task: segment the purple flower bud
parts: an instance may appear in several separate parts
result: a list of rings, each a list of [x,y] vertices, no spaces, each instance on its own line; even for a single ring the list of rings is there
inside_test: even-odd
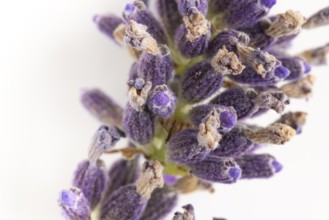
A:
[[[109,181],[108,182],[107,186],[106,191],[104,194],[104,198],[108,198],[113,192],[122,186],[124,186],[135,182],[138,176],[139,170],[138,161],[138,157],[136,157],[132,160],[128,160],[120,159],[113,163],[108,172]]]
[[[297,57],[290,57],[286,56],[286,57],[279,58],[285,68],[289,69],[290,73],[289,76],[284,80],[297,80],[305,76],[305,74],[309,72],[310,70],[310,68],[308,64],[304,62],[301,58]]]
[[[224,47],[230,52],[234,52],[237,53],[237,43],[241,44],[248,45],[250,40],[249,37],[245,33],[234,30],[226,30],[228,31],[223,31],[216,35],[214,39],[210,42],[208,49],[208,56],[212,57],[216,55],[218,51]]]
[[[107,198],[105,198],[103,205],[101,208],[101,220],[138,220],[141,216],[146,206],[148,200],[150,196],[154,189],[159,187],[163,187],[163,179],[162,174],[163,168],[159,161],[146,161],[143,166],[143,169],[141,175],[137,180],[135,185],[128,185],[121,187],[115,191]]]
[[[140,24],[147,26],[147,31],[152,37],[156,39],[157,42],[161,44],[165,44],[166,42],[166,36],[164,31],[161,25],[160,24],[152,14],[146,7],[144,3],[142,1],[136,0],[131,4],[127,4],[123,13],[123,17],[128,21],[129,20],[133,20]]]
[[[274,5],[268,1],[263,1],[247,0],[243,1],[239,0],[232,0],[227,10],[226,11],[226,22],[229,26],[234,28],[243,27],[247,27],[252,25],[257,22],[257,20],[267,15],[269,11],[269,9]]]
[[[86,198],[88,199],[91,209],[95,208],[100,201],[107,182],[107,177],[105,169],[103,162],[99,160],[95,163],[90,162],[89,160],[85,160],[80,163],[77,168],[74,174],[73,183],[74,186],[80,188]]]
[[[120,140],[121,137],[125,137],[125,134],[115,126],[101,126],[97,131],[94,136],[92,140],[91,146],[89,152],[89,160],[92,162],[96,162],[104,152],[109,150],[114,147],[116,143]]]
[[[162,187],[164,188],[155,189],[151,196],[151,197],[148,202],[144,212],[140,220],[155,220],[164,219],[165,216],[170,213],[177,203],[178,197],[177,193],[172,189],[168,187]]]
[[[253,147],[253,143],[248,139],[246,137],[239,128],[234,129],[228,133],[223,135],[223,138],[220,140],[218,148],[214,150],[212,154],[213,154],[220,157],[235,157],[233,158],[240,156],[246,152],[247,152]]]
[[[171,186],[177,183],[178,179],[177,177],[172,175],[166,174],[163,175],[164,179],[166,185]]]
[[[274,71],[275,78],[276,77],[282,79],[287,79],[289,77],[291,73],[289,69],[283,66],[278,66]]]
[[[58,201],[60,208],[61,206],[63,216],[68,220],[73,220],[77,219],[82,220],[88,220],[90,219],[90,215],[91,213],[88,200],[85,197],[81,190],[77,188],[71,188],[68,190],[64,190],[60,193],[60,197]]]
[[[204,160],[211,151],[210,147],[204,146],[199,144],[198,139],[198,130],[194,129],[186,129],[182,131],[174,134],[169,140],[167,144],[166,152],[167,158],[171,161],[183,164],[189,164],[198,162]]]
[[[174,215],[173,219],[171,220],[195,220],[194,209],[192,205],[190,204],[186,205],[182,207],[184,209],[184,213],[179,212],[175,212]]]
[[[205,61],[202,61],[189,68],[184,76],[182,83],[182,94],[185,99],[190,102],[198,102],[203,100],[209,97],[219,90],[222,86],[223,76],[219,73],[214,70],[209,62]]]
[[[182,17],[180,13],[178,13],[178,5],[176,0],[157,0],[157,10],[159,14],[161,20],[169,36],[174,36],[175,32],[178,27],[182,22]]]
[[[205,52],[208,47],[210,36],[210,24],[202,14],[195,8],[191,8],[188,14],[183,18],[184,24],[180,25],[176,31],[175,38],[175,42],[178,48],[182,55],[189,58],[198,56]]]
[[[147,110],[143,111],[137,111],[133,108],[128,103],[124,111],[123,118],[123,128],[127,136],[133,140],[141,144],[146,144],[150,142],[154,135],[155,129],[155,119],[153,115],[148,111]]]
[[[112,39],[115,40],[114,33],[117,28],[122,24],[124,24],[124,22],[120,17],[110,14],[112,15],[101,16],[103,15],[98,15],[94,16],[93,20],[97,25],[100,31]]]
[[[134,62],[131,66],[129,73],[129,76],[128,81],[135,81],[138,77],[139,79],[139,64],[136,62]]]
[[[193,123],[197,126],[198,126],[211,110],[216,109],[217,113],[219,114],[220,120],[220,126],[218,130],[219,132],[224,133],[222,132],[227,132],[233,128],[235,127],[237,120],[237,116],[236,112],[233,107],[228,107],[216,104],[208,104],[204,105],[200,105],[192,109],[189,114],[190,114],[190,118]]]
[[[205,15],[207,14],[208,6],[208,0],[178,0],[178,6],[179,10],[182,15],[186,15],[186,14],[190,13],[190,9],[193,7],[197,8],[203,15]]]
[[[241,178],[245,179],[258,178],[267,178],[272,176],[276,173],[281,171],[282,169],[282,165],[272,156],[268,154],[253,154],[251,155],[244,155],[239,158],[236,158],[236,161],[239,165],[242,171],[242,173]]]
[[[114,125],[119,127],[123,127],[121,126],[122,114],[123,110],[115,101],[100,90],[98,89],[93,89],[91,90],[84,90],[81,97],[81,101],[83,105],[90,113],[104,124],[109,125]]]
[[[157,85],[151,93],[148,100],[147,105],[148,107],[153,113],[162,118],[168,118],[172,116],[175,110],[176,106],[176,97],[174,93],[165,85]]]
[[[172,76],[173,70],[173,62],[171,57],[169,48],[166,46],[162,46],[158,48],[160,49],[160,54],[154,54],[146,52],[144,52],[140,59],[139,65],[139,69],[140,77],[147,81],[151,81],[153,86],[164,84],[167,84],[168,80],[170,80]]]
[[[191,173],[199,178],[209,181],[214,182],[227,183],[227,184],[231,183],[235,183],[240,177],[241,173],[241,170],[236,162],[231,158],[218,157],[216,156],[211,155],[207,157],[207,158],[200,162],[193,164],[190,165],[191,171]]]

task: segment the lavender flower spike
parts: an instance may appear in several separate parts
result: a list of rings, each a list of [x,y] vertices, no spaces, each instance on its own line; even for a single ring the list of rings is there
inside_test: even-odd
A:
[[[207,48],[209,43],[210,35],[210,24],[208,20],[203,16],[201,12],[200,13],[196,7],[192,7],[189,11],[183,18],[184,23],[176,30],[175,39],[176,44],[179,50],[183,56],[188,57],[195,57],[202,54]]]
[[[178,8],[181,14],[184,15],[188,14],[190,9],[193,7],[195,7],[204,15],[208,14],[207,13],[208,7],[208,0],[178,0]]]
[[[115,144],[119,141],[121,137],[125,137],[125,135],[121,130],[114,126],[101,126],[96,132],[92,140],[91,146],[89,152],[89,160],[92,162],[96,162],[104,152],[109,150],[114,147]]]
[[[122,127],[121,123],[123,110],[118,104],[103,92],[101,90],[97,89],[92,89],[90,90],[84,90],[81,97],[81,101],[84,107],[95,117],[104,124],[107,125],[114,125],[120,128]]]
[[[176,106],[176,97],[174,93],[166,86],[168,85],[157,85],[151,93],[149,97],[147,105],[148,105],[148,107],[153,113],[162,118],[170,118],[173,114],[175,110]]]
[[[77,220],[75,219],[84,220],[89,220],[91,214],[88,201],[83,194],[80,189],[76,188],[73,187],[68,190],[64,190],[60,193],[60,197],[58,201],[60,208],[61,206],[63,216],[68,220]]]
[[[309,18],[307,20],[303,27],[304,28],[308,29],[315,28],[327,25],[329,24],[329,6],[317,12]]]
[[[86,198],[89,202],[91,210],[92,208],[93,210],[100,201],[106,185],[107,181],[107,174],[106,176],[105,166],[103,162],[99,160],[95,163],[85,160],[78,165],[77,169],[74,174],[73,183],[74,186],[80,188]]]
[[[143,169],[141,175],[137,180],[135,184],[124,186],[120,188],[114,192],[107,198],[106,197],[101,210],[101,220],[138,220],[141,216],[154,189],[159,187],[163,187],[164,182],[162,174],[163,168],[159,161],[146,161],[143,166]]]
[[[174,216],[172,220],[195,220],[194,209],[192,205],[190,204],[183,206],[184,212],[184,213],[179,212],[175,212]]]
[[[231,184],[229,183],[234,183],[239,179],[241,174],[241,170],[238,165],[232,158],[226,157],[219,157],[212,155],[211,155],[204,159],[204,160],[194,164],[189,165],[191,170],[190,171],[191,173],[199,178],[207,181],[224,183]]]
[[[140,220],[155,220],[164,219],[165,216],[170,213],[172,209],[176,206],[178,198],[177,192],[173,189],[169,187],[166,186],[162,188],[155,189],[151,196],[151,197],[148,202],[144,212]]]
[[[262,178],[267,178],[272,176],[276,173],[281,171],[282,169],[282,165],[272,156],[268,154],[252,154],[250,155],[245,155],[239,158],[236,158],[236,161],[239,165],[242,171],[241,179]]]
[[[221,88],[223,80],[223,77],[221,73],[216,72],[208,61],[201,61],[188,69],[184,76],[182,83],[182,92],[183,98],[192,103],[201,101],[211,96]]]

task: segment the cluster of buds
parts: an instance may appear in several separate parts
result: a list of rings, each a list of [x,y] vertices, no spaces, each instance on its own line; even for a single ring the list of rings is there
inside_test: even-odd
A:
[[[314,76],[310,74],[312,65],[324,64],[329,50],[328,45],[291,55],[286,52],[292,41],[304,29],[309,29],[329,24],[329,8],[325,8],[307,19],[298,12],[290,10],[284,13],[268,17],[269,10],[276,4],[275,0],[155,0],[159,22],[148,7],[148,1],[137,0],[125,6],[121,17],[113,14],[95,16],[94,20],[100,31],[120,46],[125,48],[135,60],[127,77],[127,105],[123,108],[99,89],[84,90],[81,100],[85,108],[103,124],[96,132],[92,141],[87,159],[79,164],[74,175],[72,188],[61,192],[59,202],[65,217],[70,220],[87,220],[93,218],[103,220],[155,220],[162,219],[171,212],[177,203],[178,195],[199,190],[213,191],[212,183],[233,184],[242,179],[269,178],[282,170],[282,166],[273,155],[256,153],[258,149],[265,145],[283,145],[296,135],[301,133],[306,120],[306,112],[286,112],[286,107],[295,99],[309,99],[314,81]],[[272,110],[279,114],[278,118],[267,126],[261,127],[255,124],[258,117]],[[175,220],[195,220],[193,205],[185,205],[183,213],[177,211],[171,219]],[[123,158],[113,163],[107,172],[101,156],[120,152]],[[117,143],[120,138],[127,138],[128,147],[118,148]]]

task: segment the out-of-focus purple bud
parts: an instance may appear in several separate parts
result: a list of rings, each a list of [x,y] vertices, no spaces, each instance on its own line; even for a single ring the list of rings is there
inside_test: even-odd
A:
[[[182,94],[185,99],[190,102],[198,102],[203,100],[211,96],[221,88],[223,80],[223,76],[219,73],[214,70],[211,65],[208,61],[201,61],[188,69],[184,76],[182,83]]]
[[[228,183],[234,183],[239,179],[241,174],[241,170],[236,162],[231,158],[218,157],[213,155],[210,155],[202,161],[190,165],[191,171],[191,173],[199,178],[209,181],[213,182]]]
[[[226,19],[226,23],[231,27],[235,28],[242,27],[247,27],[252,25],[255,23],[261,18],[267,15],[269,11],[269,10],[275,3],[275,1],[263,1],[247,0],[243,1],[239,0],[232,0],[230,3],[225,15]]]
[[[246,137],[238,127],[234,129],[228,133],[224,134],[223,137],[219,143],[219,147],[211,153],[220,157],[235,157],[233,158],[240,156],[246,152],[247,152],[253,147],[253,143],[248,139]]]
[[[74,186],[80,188],[86,198],[88,199],[91,209],[95,208],[100,201],[107,182],[107,177],[104,164],[103,162],[99,160],[95,163],[90,162],[89,160],[85,160],[80,163],[77,168],[74,174],[73,183]]]
[[[262,178],[267,178],[272,176],[276,173],[280,172],[282,169],[282,165],[272,156],[268,154],[251,154],[249,155],[244,155],[239,158],[234,159],[236,160],[236,161],[239,165],[242,171],[241,179]]]
[[[105,198],[103,205],[101,208],[101,214],[100,219],[103,220],[138,220],[141,216],[146,206],[147,202],[151,195],[154,189],[159,187],[163,187],[164,181],[162,175],[163,168],[159,161],[146,161],[143,166],[143,169],[141,174],[134,185],[128,185],[121,187],[115,191],[107,198]]]
[[[208,0],[209,2],[209,8],[211,11],[218,12],[222,12],[226,10],[228,8],[231,1],[232,0]]]
[[[310,70],[310,66],[304,61],[301,58],[297,57],[292,57],[287,56],[283,57],[279,57],[279,59],[282,63],[282,67],[283,66],[288,69],[289,69],[290,73],[288,77],[285,78],[285,80],[297,80],[305,76]]]
[[[219,116],[220,122],[220,126],[218,129],[219,132],[224,133],[222,132],[227,132],[233,128],[234,128],[237,122],[237,115],[235,109],[232,107],[228,107],[216,104],[207,104],[205,105],[201,105],[197,106],[190,111],[190,118],[193,123],[194,124],[198,126],[202,121],[209,113],[211,110],[216,109],[217,112]]]
[[[178,27],[182,22],[182,17],[180,13],[178,11],[178,5],[176,0],[157,0],[157,10],[160,16],[160,18],[169,36],[174,36],[175,32]]]
[[[109,14],[111,15],[98,15],[94,16],[93,20],[97,25],[100,31],[109,37],[113,40],[115,40],[114,31],[122,24],[124,24],[124,21],[119,17],[115,15]]]
[[[202,54],[208,47],[210,36],[210,24],[208,20],[199,12],[197,8],[193,7],[189,11],[189,13],[183,17],[184,24],[180,25],[176,31],[175,37],[175,41],[178,48],[182,55],[189,58],[198,56]]]
[[[121,137],[125,137],[125,134],[121,130],[114,126],[101,126],[96,132],[93,137],[89,152],[89,160],[92,162],[96,162],[104,152],[109,150],[114,147],[116,143],[120,140]]]
[[[108,182],[106,190],[104,194],[104,198],[108,198],[113,192],[122,186],[124,186],[135,182],[138,176],[140,169],[139,171],[138,158],[140,157],[136,157],[132,160],[130,160],[120,159],[113,163],[108,172],[109,181]]]
[[[164,176],[164,180],[166,185],[171,186],[177,183],[178,179],[177,177],[172,175],[166,174],[162,175]]]
[[[183,15],[188,15],[186,14],[190,13],[190,9],[193,7],[197,8],[203,15],[205,15],[207,14],[208,6],[208,0],[178,0],[178,8],[180,12]]]
[[[157,42],[161,44],[165,44],[166,42],[166,36],[164,31],[161,25],[147,8],[143,2],[138,0],[137,0],[132,3],[127,4],[123,13],[123,17],[128,21],[133,20],[140,24],[147,26],[147,31]]]
[[[154,88],[154,89],[149,96],[149,98],[147,104],[148,107],[153,113],[162,118],[168,118],[172,116],[175,110],[176,106],[176,97],[174,93],[166,86],[168,85],[159,85]]]
[[[303,27],[304,28],[308,29],[315,28],[327,25],[329,24],[329,6],[328,6],[319,11],[314,14],[309,18],[307,20]]]
[[[195,220],[194,208],[193,207],[191,204],[189,204],[182,207],[184,209],[184,213],[179,212],[175,212],[173,217],[172,220]]]
[[[164,84],[167,84],[168,80],[170,80],[172,76],[173,70],[173,62],[171,57],[169,48],[166,46],[160,46],[159,48],[160,53],[156,54],[148,53],[149,52],[144,52],[140,59],[139,64],[139,70],[140,77],[147,81],[151,81],[153,86]]]
[[[60,208],[61,206],[63,216],[68,220],[73,220],[77,219],[82,220],[88,220],[90,219],[90,215],[91,213],[88,200],[85,197],[81,190],[77,188],[71,188],[68,190],[63,190],[60,194],[60,196],[58,201]]]
[[[144,111],[137,111],[133,108],[128,103],[124,111],[123,118],[123,128],[127,136],[133,140],[141,144],[146,144],[150,142],[154,135],[155,129],[155,119],[154,117],[150,112],[145,109]]]
[[[299,134],[302,132],[302,128],[305,124],[306,123],[306,119],[307,113],[303,112],[289,112],[282,115],[279,120],[276,121],[276,123],[280,123],[285,124],[295,129],[296,133]]]
[[[98,89],[92,89],[90,90],[84,90],[81,97],[81,101],[83,105],[90,113],[104,124],[109,125],[114,125],[119,127],[120,128],[122,127],[121,123],[123,110],[115,101],[100,90]]]
[[[172,189],[168,187],[164,186],[166,187],[155,189],[151,196],[151,197],[148,202],[143,214],[140,220],[155,220],[164,219],[165,216],[170,213],[177,203],[178,197],[177,193]]]
[[[166,150],[167,158],[171,161],[183,164],[189,164],[198,162],[204,160],[207,155],[211,152],[210,148],[206,146],[200,145],[198,141],[198,130],[194,129],[186,129],[182,131],[174,134],[168,141]]]
[[[238,53],[237,47],[237,43],[241,44],[248,45],[250,40],[249,37],[245,33],[234,30],[226,30],[228,31],[223,31],[216,35],[214,39],[210,42],[207,53],[209,57],[211,57],[215,56],[218,52],[218,51],[224,47],[230,52]]]
[[[131,65],[131,67],[129,73],[128,81],[135,81],[138,77],[139,79],[139,63],[135,62]]]
[[[274,71],[274,76],[281,79],[287,79],[290,75],[291,73],[289,69],[283,66],[278,66]]]

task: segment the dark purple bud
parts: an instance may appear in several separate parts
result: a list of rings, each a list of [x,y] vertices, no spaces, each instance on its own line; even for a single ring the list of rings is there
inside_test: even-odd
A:
[[[237,122],[237,115],[235,109],[232,107],[228,107],[216,104],[208,104],[204,105],[201,105],[197,106],[190,111],[190,119],[197,127],[202,121],[209,113],[211,111],[215,108],[219,116],[220,122],[220,126],[218,130],[219,132],[224,133],[222,132],[227,132],[233,128],[234,128]]]
[[[329,6],[319,11],[314,14],[309,18],[307,20],[303,27],[307,29],[315,28],[327,25],[329,24]]]
[[[289,76],[284,80],[297,80],[305,76],[306,72],[310,71],[310,68],[307,63],[304,62],[301,58],[297,57],[293,57],[285,56],[286,57],[279,58],[282,63],[282,67],[283,66],[288,69],[289,69],[290,73]]]
[[[216,55],[220,49],[224,47],[230,52],[238,53],[237,52],[237,43],[241,44],[248,45],[250,40],[248,36],[245,33],[234,30],[228,30],[226,31],[220,32],[210,43],[208,49],[208,56],[212,57]]]
[[[151,197],[148,202],[144,212],[140,220],[155,220],[164,219],[172,210],[176,205],[177,204],[178,196],[176,192],[172,189],[168,187],[164,186],[166,187],[155,189],[151,196]]]
[[[67,219],[69,220],[73,220],[77,219],[82,220],[88,220],[90,219],[90,215],[91,213],[88,200],[85,197],[81,190],[77,188],[71,188],[68,190],[63,190],[60,194],[60,196],[58,201],[60,208],[61,206],[63,216]]]
[[[210,36],[210,24],[208,20],[195,8],[191,8],[189,13],[183,17],[184,24],[180,25],[176,31],[175,38],[175,42],[178,48],[182,55],[189,58],[198,56],[202,54],[208,47]]]
[[[269,11],[270,7],[274,6],[270,4],[269,5],[268,1],[263,1],[247,0],[243,1],[239,0],[232,0],[227,10],[226,11],[226,22],[229,26],[234,28],[251,26],[256,23],[259,19],[267,15]]]
[[[253,147],[253,143],[248,139],[246,137],[243,133],[240,128],[236,128],[234,129],[228,133],[224,134],[222,139],[220,140],[218,148],[214,150],[212,154],[213,154],[220,157],[235,157],[233,158],[240,156],[246,152],[247,152]]]
[[[138,220],[141,216],[152,193],[154,189],[163,187],[164,182],[162,174],[163,168],[159,161],[146,161],[143,166],[142,172],[140,176],[137,180],[135,184],[128,185],[121,187],[112,193],[109,197],[104,199],[104,202],[101,208],[101,214],[100,219],[103,220]]]
[[[160,46],[159,49],[160,49],[160,53],[156,54],[148,53],[149,52],[144,52],[140,59],[139,64],[139,71],[140,77],[147,81],[151,81],[153,86],[164,84],[168,84],[166,83],[171,79],[173,71],[173,62],[171,57],[169,48],[166,46]]]
[[[199,144],[198,139],[198,130],[194,129],[186,129],[174,134],[168,141],[166,150],[167,158],[171,161],[176,162],[182,164],[189,164],[198,162],[204,160],[209,153],[211,152],[211,148]]]
[[[98,15],[94,16],[93,20],[97,25],[100,31],[109,37],[113,40],[116,40],[114,34],[116,30],[119,26],[124,24],[124,22],[120,17],[110,14],[112,15],[107,15],[101,16],[103,15]]]
[[[261,4],[269,8],[271,8],[276,4],[276,0],[260,0]]]
[[[114,147],[116,143],[120,140],[121,137],[125,137],[125,135],[121,130],[114,126],[101,126],[96,132],[92,140],[89,152],[89,160],[92,162],[96,162],[100,157],[103,153],[109,150]]]
[[[147,31],[157,42],[161,44],[165,44],[166,42],[166,36],[164,31],[161,25],[147,8],[143,2],[138,0],[137,0],[132,3],[127,4],[123,13],[123,17],[128,21],[133,20],[140,24],[147,26]]]
[[[221,88],[223,80],[223,76],[219,73],[214,70],[209,62],[205,61],[201,61],[188,69],[184,76],[182,83],[182,92],[183,98],[192,103],[201,101],[211,96]]]
[[[242,171],[241,179],[263,178],[267,178],[272,176],[276,173],[280,172],[282,169],[282,165],[272,156],[268,154],[252,154],[250,155],[244,155],[239,158],[234,159],[236,160],[236,161],[239,165]]]
[[[138,176],[139,172],[138,157],[136,157],[132,160],[128,160],[120,159],[113,163],[108,172],[109,181],[108,182],[105,194],[104,193],[104,198],[108,198],[113,192],[122,186],[126,186],[127,185],[135,182]]]
[[[149,96],[149,98],[147,104],[149,110],[158,116],[162,118],[168,118],[172,116],[175,110],[176,106],[176,102],[177,102],[175,94],[165,85],[159,85],[154,88],[154,89]]]
[[[191,204],[189,204],[182,207],[184,209],[184,213],[179,212],[175,212],[174,215],[173,219],[171,220],[195,220],[194,208],[193,207]]]
[[[241,173],[241,170],[236,162],[231,158],[218,157],[216,156],[211,155],[207,157],[207,158],[200,162],[193,164],[190,165],[191,171],[191,173],[199,178],[209,181],[214,182],[227,183],[227,184],[231,183],[235,183],[240,177]]]
[[[283,66],[277,66],[279,67],[275,68],[274,73],[275,77],[282,79],[287,79],[289,77],[290,73],[291,73],[289,69]],[[281,61],[282,63],[282,60]]]
[[[228,8],[231,1],[232,0],[209,0],[209,9],[212,11],[217,12],[221,12],[225,11]]]
[[[89,160],[85,160],[80,163],[77,168],[74,174],[73,183],[74,186],[80,188],[86,198],[89,202],[91,209],[95,208],[100,201],[107,182],[107,177],[104,164],[103,162],[99,160],[95,163],[90,162]]]
[[[176,0],[157,0],[157,10],[160,16],[160,18],[169,36],[174,36],[175,32],[178,27],[182,22],[182,17],[181,15],[178,11],[178,5]]]
[[[285,124],[295,129],[296,133],[299,134],[302,132],[302,128],[305,124],[306,123],[306,119],[307,113],[303,112],[289,112],[282,115],[279,120],[276,121],[276,123],[280,123]]]
[[[122,127],[121,125],[123,109],[113,100],[99,89],[92,89],[90,90],[84,90],[81,97],[81,101],[83,105],[90,113],[104,124],[109,125],[116,125],[114,126]]]
[[[190,13],[190,9],[193,7],[197,8],[203,15],[205,15],[207,14],[208,6],[208,0],[178,0],[178,6],[179,10],[182,15],[186,15]]]
[[[127,136],[133,140],[141,144],[146,144],[150,142],[154,135],[155,127],[155,120],[153,115],[148,111],[147,110],[143,111],[137,111],[133,108],[128,103],[124,111],[123,118],[123,128]]]

